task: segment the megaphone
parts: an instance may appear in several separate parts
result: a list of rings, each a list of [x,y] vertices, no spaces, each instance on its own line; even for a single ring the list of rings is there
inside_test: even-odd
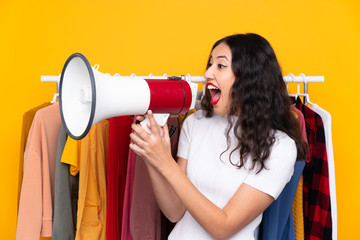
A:
[[[60,77],[59,92],[60,115],[65,128],[69,136],[74,139],[79,140],[86,136],[92,126],[98,122],[105,119],[118,116],[146,114],[147,110],[151,109],[154,113],[155,119],[159,125],[163,126],[170,114],[176,115],[185,113],[189,110],[195,107],[197,88],[197,84],[180,78],[164,79],[151,79],[115,76],[108,74],[101,73],[97,67],[92,67],[86,57],[79,53],[73,53],[67,60],[64,66]],[[146,125],[143,121],[142,126],[147,129]]]

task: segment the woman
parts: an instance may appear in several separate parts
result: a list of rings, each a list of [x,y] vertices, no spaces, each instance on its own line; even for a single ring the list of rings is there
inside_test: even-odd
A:
[[[146,163],[159,207],[168,219],[177,223],[168,239],[254,239],[264,211],[279,195],[293,173],[295,160],[305,159],[307,152],[307,145],[303,142],[296,117],[290,108],[290,103],[279,65],[274,52],[268,41],[256,34],[238,34],[223,38],[215,43],[211,51],[205,76],[207,84],[206,94],[202,101],[202,109],[191,115],[185,121],[180,135],[177,163],[171,156],[167,125],[160,129],[154,120],[151,111],[148,112],[152,134],[145,132],[140,125],[133,125],[130,148],[143,157]]]

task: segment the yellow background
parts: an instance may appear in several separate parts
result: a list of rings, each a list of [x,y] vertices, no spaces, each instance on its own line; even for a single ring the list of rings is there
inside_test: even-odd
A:
[[[360,76],[359,46],[360,40],[360,5],[358,0],[319,0],[315,1],[277,0],[232,0],[170,0],[166,1],[152,0],[94,0],[28,1],[0,0],[0,88],[1,122],[0,137],[1,168],[0,172],[1,194],[0,227],[1,239],[14,239],[16,228],[16,199],[22,114],[26,111],[46,101],[51,101],[56,90],[56,83],[41,83],[40,75],[59,75],[68,56],[76,51],[86,55],[92,64],[100,64],[100,71],[114,74],[129,75],[134,72],[138,75],[161,74],[178,75],[183,74],[202,75],[210,48],[215,41],[223,36],[235,33],[256,32],[268,39],[275,49],[285,75],[290,74],[325,75],[325,82],[309,84],[310,100],[328,111],[332,114],[338,209],[338,240],[354,239],[358,236],[360,209],[359,199],[360,179],[359,174],[360,162],[358,147],[360,133],[358,120]]]

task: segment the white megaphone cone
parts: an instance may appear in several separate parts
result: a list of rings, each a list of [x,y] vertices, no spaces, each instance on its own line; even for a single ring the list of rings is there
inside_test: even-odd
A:
[[[145,114],[149,108],[155,113],[166,113],[159,116],[157,120],[159,125],[164,125],[169,114],[182,114],[193,108],[196,100],[197,84],[188,82],[181,79],[174,80],[162,79],[149,79],[113,76],[99,72],[96,68],[92,67],[84,55],[77,53],[73,53],[67,60],[63,68],[60,80],[59,92],[60,114],[66,130],[70,137],[74,139],[81,139],[86,136],[92,126],[103,119],[119,116]]]

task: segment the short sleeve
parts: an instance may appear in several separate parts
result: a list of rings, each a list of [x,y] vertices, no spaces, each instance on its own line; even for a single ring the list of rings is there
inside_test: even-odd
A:
[[[276,199],[280,194],[285,186],[290,180],[292,176],[294,171],[294,167],[297,155],[297,151],[296,146],[294,141],[284,133],[280,133],[282,134],[277,134],[278,136],[272,148],[271,154],[265,163],[266,168],[262,169],[259,173],[256,174],[256,169],[250,171],[244,182],[249,185],[261,191],[270,195]]]
[[[194,114],[186,118],[181,129],[178,146],[178,149],[177,156],[181,158],[188,159],[189,155],[190,147],[190,142],[191,136],[190,138],[191,126],[193,125],[194,119]]]

